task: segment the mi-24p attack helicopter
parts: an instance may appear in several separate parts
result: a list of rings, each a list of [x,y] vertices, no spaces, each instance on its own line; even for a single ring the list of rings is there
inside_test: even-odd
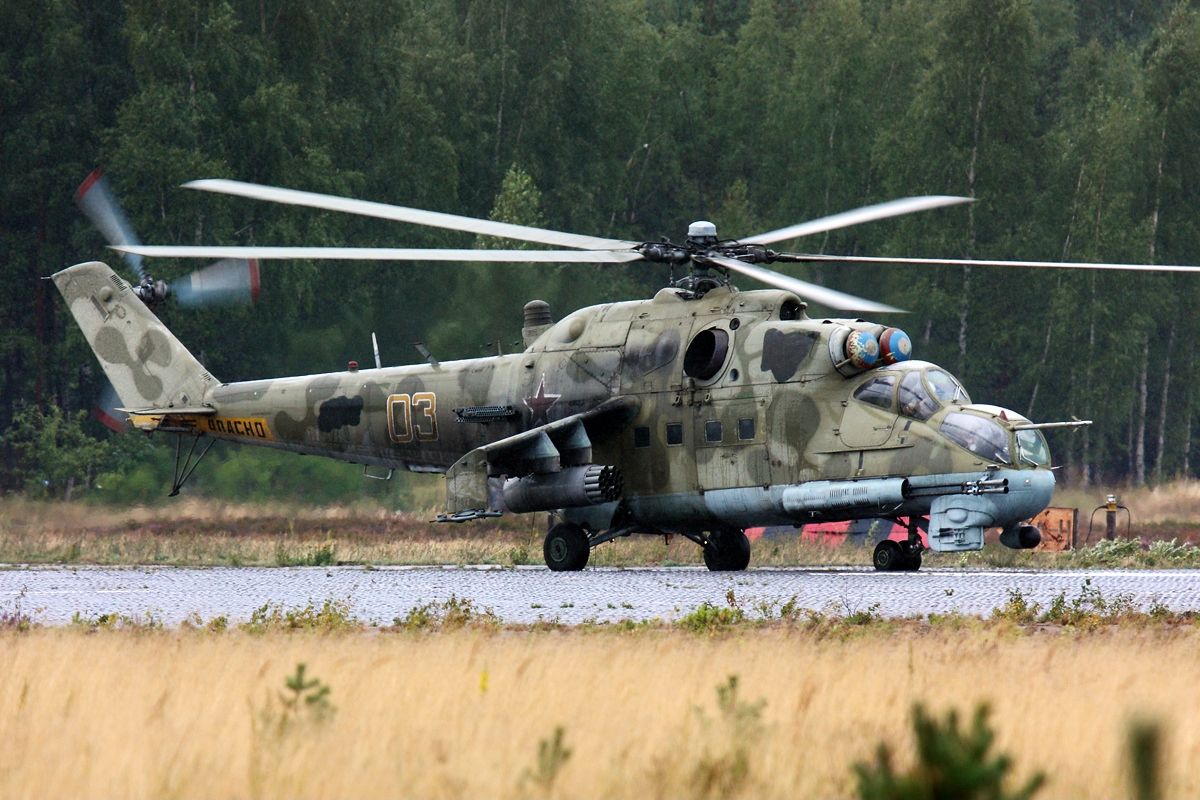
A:
[[[551,570],[582,570],[593,547],[630,534],[680,534],[702,546],[711,570],[743,570],[751,558],[745,527],[876,517],[902,522],[910,532],[906,542],[879,542],[873,562],[881,570],[918,570],[925,540],[933,551],[980,550],[985,528],[998,526],[1008,547],[1034,548],[1041,534],[1026,521],[1048,505],[1055,482],[1043,429],[1087,423],[1035,423],[1008,409],[973,403],[962,384],[944,368],[911,358],[911,340],[896,327],[854,319],[807,317],[805,298],[836,309],[895,313],[895,308],[785,276],[761,265],[774,262],[852,261],[918,264],[1196,270],[1200,267],[852,257],[779,253],[768,245],[873,220],[968,202],[968,198],[937,196],[900,199],[737,240],[720,240],[712,223],[695,222],[684,242],[626,242],[226,180],[187,183],[189,188],[567,248],[550,250],[477,250],[275,247],[116,247],[123,252],[149,257],[541,262],[587,264],[644,261],[672,264],[688,273],[649,299],[585,307],[555,322],[545,302],[524,305],[524,352],[452,362],[370,369],[233,383],[220,382],[169,332],[128,283],[98,261],[73,266],[52,276],[137,429],[178,435],[174,494],[215,439],[223,439],[336,458],[377,468],[445,473],[448,507],[438,521],[461,522],[511,512],[551,511],[557,520],[545,537],[544,557]],[[774,288],[740,292],[729,283],[733,272]]]

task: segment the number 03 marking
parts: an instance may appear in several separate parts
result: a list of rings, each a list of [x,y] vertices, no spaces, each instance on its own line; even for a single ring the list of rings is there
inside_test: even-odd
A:
[[[436,394],[431,392],[419,392],[411,395],[399,394],[389,396],[387,402],[389,436],[394,443],[401,444],[411,443],[415,439],[420,442],[438,440],[436,413]]]

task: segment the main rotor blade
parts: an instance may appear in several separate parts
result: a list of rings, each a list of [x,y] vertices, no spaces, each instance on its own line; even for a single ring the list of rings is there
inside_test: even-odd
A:
[[[75,196],[76,203],[88,218],[101,232],[111,246],[138,246],[140,242],[114,195],[102,170],[97,168],[83,181],[76,191]],[[141,256],[124,251],[124,258],[141,280],[147,275],[143,269]]]
[[[728,269],[772,286],[794,292],[802,297],[839,310],[854,310],[878,313],[908,313],[901,309],[834,290],[804,281],[752,264],[735,259],[721,256],[705,256],[704,259],[720,265]]]
[[[739,240],[746,244],[769,244],[846,227],[866,222],[957,204],[973,202],[972,198],[949,196],[918,196],[899,199],[847,211]]]
[[[281,259],[304,260],[308,259],[386,261],[464,261],[531,263],[535,262],[564,263],[618,263],[640,260],[644,257],[637,252],[602,250],[561,250],[413,249],[393,248],[311,247],[207,246],[140,246],[136,247],[114,246],[114,250],[150,257],[258,259],[264,260]]]
[[[928,258],[905,258],[850,256],[811,254],[782,254],[781,260],[800,263],[811,262],[867,263],[925,265],[1017,267],[1109,270],[1157,272],[1200,272],[1200,266],[1192,265],[1174,265],[1166,264],[1158,265],[1111,263],[1034,261]]]
[[[257,301],[260,288],[260,275],[257,260],[233,259],[229,257],[170,282],[170,292],[181,307],[222,306],[249,305]]]
[[[274,202],[342,212],[434,227],[563,247],[598,250],[603,249],[626,249],[635,247],[638,243],[582,235],[429,211],[310,192],[273,187],[225,179],[205,179],[185,183],[183,187]]]

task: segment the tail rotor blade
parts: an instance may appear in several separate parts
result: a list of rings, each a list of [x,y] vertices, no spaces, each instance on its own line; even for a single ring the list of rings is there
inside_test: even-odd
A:
[[[127,431],[129,427],[127,422],[128,416],[125,412],[119,410],[122,404],[111,381],[105,380],[104,384],[93,410],[93,415],[104,425],[115,432],[120,433]]]
[[[75,198],[76,203],[87,217],[101,232],[110,245],[118,247],[135,247],[141,244],[110,188],[108,182],[101,169],[97,168],[81,184],[76,191]],[[133,253],[123,252],[124,259],[142,280],[147,275],[142,267],[142,256]]]
[[[257,301],[260,289],[260,276],[258,260],[226,258],[171,282],[169,290],[181,307],[226,306],[250,305]]]

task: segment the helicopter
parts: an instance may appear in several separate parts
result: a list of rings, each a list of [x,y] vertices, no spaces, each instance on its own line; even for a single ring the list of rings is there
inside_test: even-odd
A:
[[[523,306],[523,352],[448,362],[362,369],[353,361],[341,372],[226,383],[213,376],[158,319],[137,289],[100,262],[81,263],[51,276],[117,392],[133,428],[177,435],[173,496],[218,439],[330,457],[378,469],[442,473],[447,506],[436,522],[461,523],[511,513],[548,512],[553,520],[542,545],[545,563],[553,571],[581,571],[595,546],[633,535],[681,535],[700,546],[710,571],[740,571],[751,563],[747,527],[873,518],[890,519],[908,530],[906,541],[879,541],[871,559],[879,571],[916,571],[925,553],[981,550],[986,528],[1000,528],[1000,543],[1017,550],[1038,546],[1041,532],[1027,521],[1048,505],[1056,482],[1044,429],[1080,427],[1089,421],[1035,422],[1009,409],[973,402],[962,382],[937,364],[914,359],[911,340],[900,328],[856,318],[809,317],[806,299],[834,309],[886,313],[900,309],[791,277],[763,266],[770,263],[829,261],[1140,270],[1198,271],[1200,267],[819,255],[776,252],[771,245],[860,223],[971,202],[970,198],[938,195],[895,199],[741,239],[721,240],[712,222],[693,222],[684,241],[629,242],[223,179],[185,183],[186,188],[291,205],[356,214],[556,247],[532,250],[113,245],[120,252],[151,258],[416,260],[575,263],[662,262],[687,271],[649,298],[584,307],[556,320],[546,302],[533,300]],[[766,283],[771,289],[738,291],[733,274]]]

